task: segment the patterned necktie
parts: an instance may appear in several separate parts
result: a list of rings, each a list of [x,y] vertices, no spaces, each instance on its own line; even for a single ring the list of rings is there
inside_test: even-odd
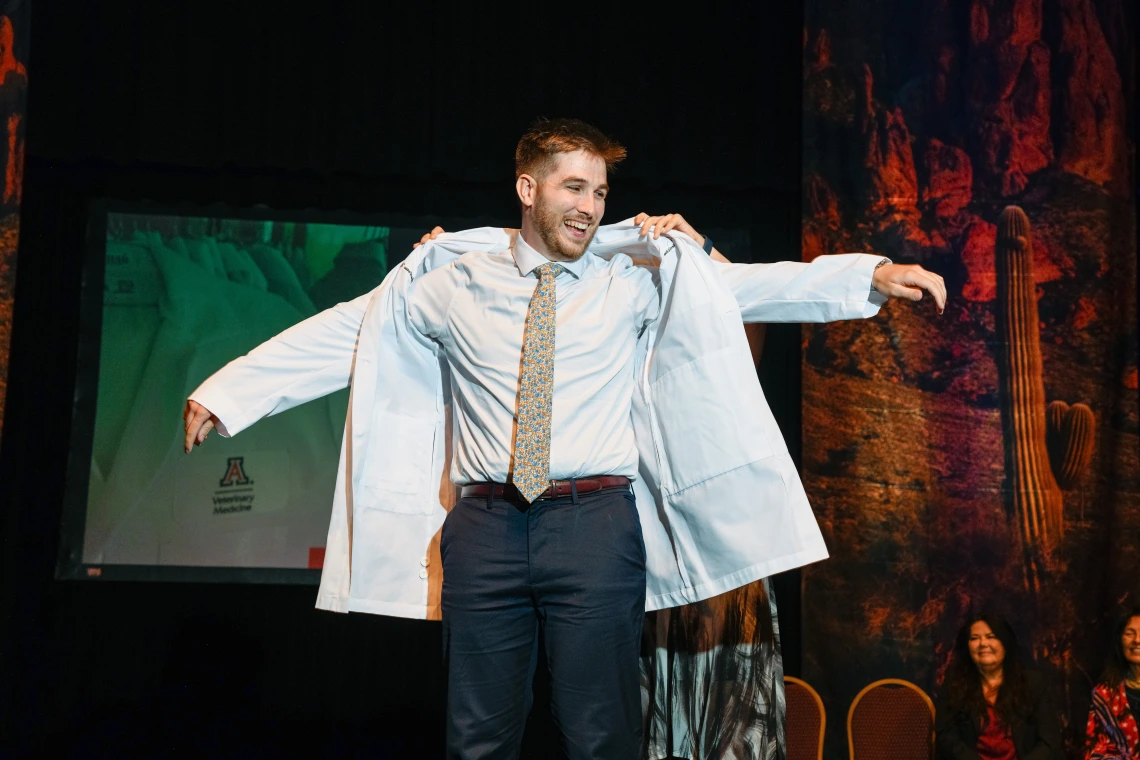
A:
[[[555,278],[565,269],[558,264],[546,263],[534,269],[540,280],[533,295],[527,313],[518,399],[517,429],[514,453],[513,483],[528,502],[532,502],[548,488],[555,332]]]

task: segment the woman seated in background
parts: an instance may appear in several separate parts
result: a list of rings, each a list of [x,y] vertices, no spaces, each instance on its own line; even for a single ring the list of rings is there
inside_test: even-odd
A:
[[[979,614],[970,618],[958,633],[935,722],[937,756],[942,760],[1051,760],[1060,758],[1061,734],[1060,717],[1041,675],[1023,666],[1019,658],[1015,633],[1003,618],[990,614]]]
[[[1087,740],[1086,760],[1132,760],[1140,758],[1140,637],[1140,605],[1124,613],[1114,628],[1106,664],[1100,683],[1094,688],[1087,726]]]

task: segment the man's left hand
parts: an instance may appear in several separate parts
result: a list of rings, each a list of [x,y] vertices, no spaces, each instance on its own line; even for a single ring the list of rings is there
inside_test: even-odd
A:
[[[875,269],[872,279],[872,285],[876,291],[889,298],[904,298],[909,300],[918,301],[922,299],[924,290],[934,298],[939,314],[944,313],[947,297],[947,292],[944,280],[941,276],[931,272],[918,265],[886,264]]]

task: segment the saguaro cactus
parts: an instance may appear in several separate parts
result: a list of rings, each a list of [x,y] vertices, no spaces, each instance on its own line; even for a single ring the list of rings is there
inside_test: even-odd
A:
[[[998,365],[1005,450],[1007,503],[1017,523],[1031,578],[1036,578],[1042,556],[1059,541],[1062,525],[1062,495],[1051,470],[1046,444],[1045,399],[1029,219],[1021,209],[1011,206],[1004,210],[999,221],[996,247],[997,297],[997,325],[1001,347]]]
[[[1091,458],[1095,421],[1092,411],[1084,404],[1067,405],[1064,401],[1055,401],[1046,408],[1041,356],[1038,312],[1029,219],[1021,209],[1011,205],[1004,210],[999,220],[995,256],[997,279],[997,326],[1001,342],[998,364],[1005,450],[1007,504],[1017,524],[1026,562],[1028,583],[1036,585],[1053,548],[1057,546],[1063,531],[1063,500],[1061,488],[1074,485]]]
[[[1046,408],[1046,440],[1052,470],[1059,486],[1064,489],[1072,488],[1077,482],[1091,459],[1095,429],[1095,418],[1091,409],[1085,404],[1077,403],[1070,406],[1063,401],[1053,400]]]

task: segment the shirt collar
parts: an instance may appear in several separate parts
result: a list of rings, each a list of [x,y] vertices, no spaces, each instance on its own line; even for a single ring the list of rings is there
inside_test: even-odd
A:
[[[525,242],[520,232],[516,237],[512,254],[521,276],[528,276],[539,266],[550,262],[549,259]],[[587,263],[587,257],[591,255],[589,251],[574,261],[563,261],[553,262],[559,264],[568,272],[580,279],[585,270]]]

